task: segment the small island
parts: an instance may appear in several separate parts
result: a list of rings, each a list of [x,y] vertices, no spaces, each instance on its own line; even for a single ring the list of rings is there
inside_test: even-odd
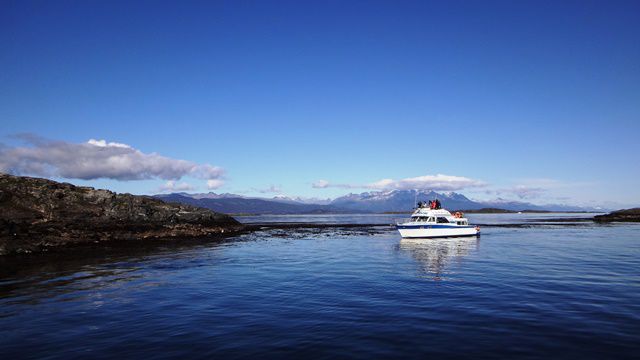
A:
[[[39,252],[64,246],[98,243],[108,241],[124,241],[131,242],[144,240],[206,237],[232,233],[242,230],[243,226],[232,217],[206,209],[180,204],[168,203],[152,197],[122,194],[43,179],[0,174],[0,255],[22,253]]]

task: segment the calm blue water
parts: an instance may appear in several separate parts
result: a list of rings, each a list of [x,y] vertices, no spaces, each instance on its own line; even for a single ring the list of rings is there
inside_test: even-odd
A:
[[[0,263],[0,359],[37,358],[44,359],[95,358],[201,358],[297,357],[313,358],[432,357],[517,358],[638,358],[640,351],[640,225],[601,226],[584,224],[576,226],[547,226],[527,228],[484,227],[482,238],[438,240],[401,240],[394,230],[371,235],[334,233],[329,230],[318,233],[293,233],[283,237],[267,232],[241,236],[218,244],[197,243],[128,249],[114,248],[99,251],[4,259]],[[515,215],[491,215],[505,224]]]

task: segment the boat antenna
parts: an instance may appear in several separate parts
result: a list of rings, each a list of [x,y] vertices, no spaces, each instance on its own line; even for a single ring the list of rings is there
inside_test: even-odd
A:
[[[414,208],[418,207],[417,206],[417,190],[414,190],[415,194],[414,195]]]

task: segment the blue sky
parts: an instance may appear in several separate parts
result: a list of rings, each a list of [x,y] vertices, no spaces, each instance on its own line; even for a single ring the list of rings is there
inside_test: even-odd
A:
[[[36,175],[125,192],[146,194],[173,187],[205,193],[208,179],[215,191],[267,196],[280,194],[327,198],[353,192],[420,186],[459,191],[475,199],[507,198],[540,203],[592,204],[605,201],[640,206],[640,140],[640,3],[636,1],[438,1],[231,1],[173,2],[151,1],[4,1],[0,2],[0,140],[4,171]],[[115,165],[104,166],[104,151],[86,147],[111,143],[125,144],[131,148]],[[73,167],[76,155],[84,161],[81,170]],[[87,144],[90,139],[107,141]],[[173,160],[186,160],[179,167]]]

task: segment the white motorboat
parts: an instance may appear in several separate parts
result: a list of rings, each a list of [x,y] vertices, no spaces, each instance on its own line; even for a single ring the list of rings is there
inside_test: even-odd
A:
[[[429,201],[428,205],[420,203],[409,219],[403,219],[395,222],[398,230],[403,238],[428,238],[447,237],[476,236],[480,234],[480,227],[469,224],[463,213],[459,212],[452,213],[440,207],[439,201]]]

